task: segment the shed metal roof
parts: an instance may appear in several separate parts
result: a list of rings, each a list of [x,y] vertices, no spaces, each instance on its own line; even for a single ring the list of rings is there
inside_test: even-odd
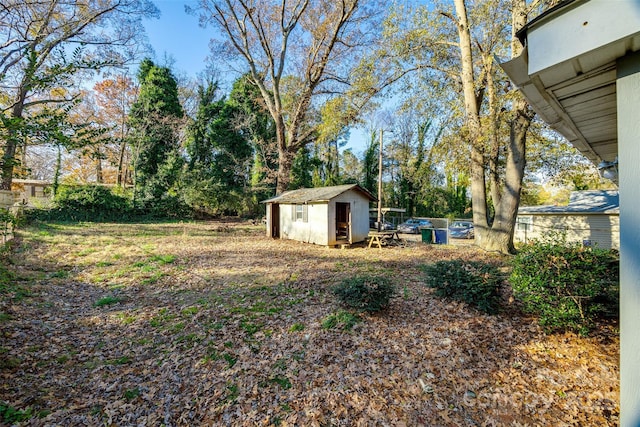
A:
[[[564,206],[548,205],[542,206],[524,206],[519,208],[518,213],[521,214],[619,214],[619,194],[617,190],[589,190],[585,191],[571,192],[569,205]]]
[[[370,192],[357,184],[347,184],[338,186],[311,188],[305,188],[287,191],[275,197],[263,201],[262,203],[300,204],[319,203],[327,202],[336,197],[350,190],[354,190],[361,193],[372,201],[377,200]]]

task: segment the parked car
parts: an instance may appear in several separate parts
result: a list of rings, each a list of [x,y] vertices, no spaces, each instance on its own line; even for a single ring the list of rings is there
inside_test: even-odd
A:
[[[470,239],[474,238],[474,226],[472,222],[468,221],[454,221],[449,227],[449,233],[451,238],[459,238]]]
[[[420,233],[420,228],[433,228],[433,224],[429,220],[423,219],[419,219],[411,218],[403,223],[398,225],[397,230],[401,233],[416,234]]]
[[[394,230],[395,226],[390,222],[385,220],[383,220],[381,224],[381,228],[380,229],[381,231],[390,230]],[[373,229],[378,230],[378,225],[377,218],[370,218],[370,229]]]

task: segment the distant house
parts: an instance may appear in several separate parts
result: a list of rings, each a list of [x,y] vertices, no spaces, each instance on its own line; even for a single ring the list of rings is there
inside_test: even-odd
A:
[[[316,188],[306,188],[284,192],[280,195],[264,201],[267,206],[266,232],[268,236],[275,238],[289,239],[321,245],[330,246],[365,241],[369,231],[369,203],[376,200],[374,196],[365,189],[356,184]]]
[[[16,201],[24,205],[33,206],[37,205],[39,206],[48,204],[51,200],[49,193],[52,183],[48,181],[41,180],[19,179],[14,178],[12,181],[12,189],[17,195],[17,199]]]
[[[539,239],[554,232],[565,232],[567,241],[580,243],[605,249],[620,249],[619,206],[619,198],[618,191],[610,191],[590,190],[571,192],[569,205],[563,206],[539,206],[519,207],[514,240],[524,242],[533,239]]]
[[[49,181],[21,179],[14,178],[12,181],[11,191],[5,190],[0,190],[0,208],[10,208],[17,204],[24,206],[40,206],[47,205],[51,200],[48,194],[48,189],[51,185]]]

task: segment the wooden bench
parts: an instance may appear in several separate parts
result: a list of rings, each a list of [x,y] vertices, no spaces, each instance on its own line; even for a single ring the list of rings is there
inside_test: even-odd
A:
[[[389,240],[400,240],[399,236],[397,232],[398,231],[390,230],[388,231],[379,231],[381,232],[374,231],[370,231],[368,235],[369,240],[368,249],[375,245],[381,250],[382,246],[387,244]]]

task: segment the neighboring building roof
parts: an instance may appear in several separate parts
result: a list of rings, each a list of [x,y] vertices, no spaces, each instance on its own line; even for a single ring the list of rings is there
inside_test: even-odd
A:
[[[569,205],[563,206],[550,205],[540,206],[528,206],[520,207],[518,211],[519,214],[588,214],[598,213],[613,214],[619,214],[619,192],[616,190],[588,190],[586,191],[576,191],[571,193]]]
[[[11,182],[16,184],[31,185],[39,185],[43,186],[52,185],[51,181],[44,180],[28,179],[23,179],[13,178]]]
[[[377,200],[371,193],[357,184],[347,184],[347,185],[313,188],[305,188],[287,191],[275,197],[263,201],[262,203],[298,204],[327,202],[332,199],[342,194],[347,191],[352,190],[359,191],[366,197],[373,201]]]

